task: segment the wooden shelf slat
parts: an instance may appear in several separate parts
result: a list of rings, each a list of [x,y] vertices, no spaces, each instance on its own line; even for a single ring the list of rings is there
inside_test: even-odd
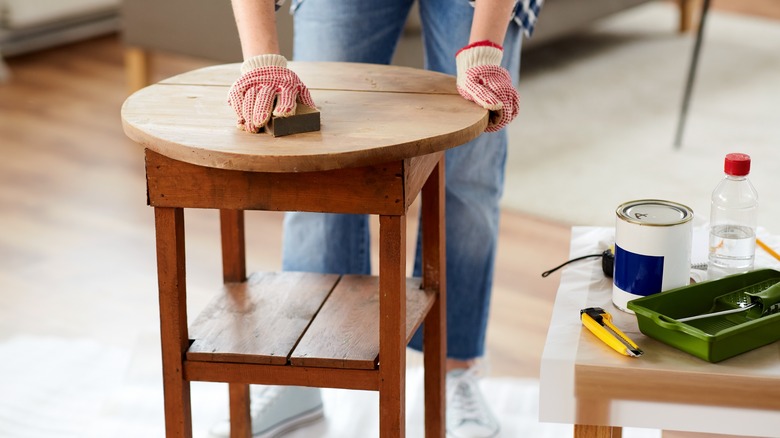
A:
[[[219,295],[198,316],[190,329],[190,337],[193,341],[187,353],[187,359],[191,361],[236,363],[358,369],[376,369],[379,350],[379,280],[378,276],[344,275],[339,280],[339,275],[295,272],[273,273],[254,273],[246,282],[227,284]],[[406,337],[408,341],[420,325],[433,304],[435,293],[421,289],[421,278],[409,278],[406,283],[407,297]]]
[[[379,350],[379,276],[346,275],[341,280],[332,293],[293,352],[290,361],[293,366],[321,367],[359,369],[376,369]],[[407,298],[406,337],[408,341],[422,322],[433,304],[435,293],[421,289],[421,280],[417,278],[410,278],[406,280]]]
[[[146,156],[148,202],[153,207],[214,208],[237,210],[259,210],[378,214],[400,215],[404,213],[408,205],[404,204],[404,161],[399,161],[333,171],[319,171],[295,173],[272,173],[250,172],[203,167],[172,159],[147,149]],[[420,176],[416,166],[408,165],[410,173]]]
[[[338,280],[338,275],[295,272],[278,273],[255,273],[246,282],[226,284],[222,293],[215,297],[193,323],[190,329],[190,337],[193,341],[187,353],[188,360],[270,364],[283,365],[287,364],[290,353]]]

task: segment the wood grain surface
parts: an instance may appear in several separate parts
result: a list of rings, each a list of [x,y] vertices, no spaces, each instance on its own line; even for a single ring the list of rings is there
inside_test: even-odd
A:
[[[291,355],[291,365],[298,366],[367,369],[372,369],[376,367],[379,351],[379,311],[378,278],[374,276],[344,276],[332,293]],[[406,338],[410,339],[432,305],[435,295],[429,291],[422,290],[420,279],[410,278],[406,282],[407,297]]]
[[[192,325],[190,336],[194,341],[187,352],[187,359],[192,360],[287,365],[289,355],[338,280],[338,275],[285,272],[281,273],[257,273],[252,275],[247,282],[227,284],[223,293],[217,296],[200,314]]]
[[[266,134],[249,134],[236,127],[237,116],[227,103],[228,86],[237,76],[235,65],[214,66],[184,74],[138,91],[125,101],[121,111],[124,130],[130,138],[145,147],[174,159],[202,166],[236,170],[272,172],[301,172],[363,166],[438,152],[466,143],[483,132],[487,122],[487,111],[456,94],[452,77],[436,73],[391,66],[322,63],[305,65],[300,74],[312,76],[311,92],[321,114],[320,131],[277,137]],[[298,69],[298,64],[291,64],[292,69]]]

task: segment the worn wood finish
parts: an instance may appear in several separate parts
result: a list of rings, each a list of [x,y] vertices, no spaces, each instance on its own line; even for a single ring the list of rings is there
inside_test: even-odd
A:
[[[338,280],[338,275],[294,272],[279,273],[255,273],[244,283],[226,284],[223,293],[214,298],[193,323],[190,336],[194,340],[187,353],[187,358],[191,360],[286,365],[290,353],[329,294]]]
[[[163,372],[164,399],[166,424],[166,437],[171,438],[188,438],[192,435],[190,392],[190,384],[183,376],[183,358],[189,344],[187,321],[185,261],[184,228],[184,217],[182,209],[164,208],[155,208],[155,219],[160,318],[160,326]]]
[[[376,369],[379,352],[379,277],[350,275],[342,278],[316,316],[305,334],[291,355],[290,363],[295,366],[366,369]],[[406,280],[407,301],[406,306],[406,325],[405,336],[408,341],[421,323],[433,304],[435,296],[434,292],[421,289],[420,279],[412,278]]]
[[[446,332],[446,265],[445,261],[446,241],[444,208],[445,162],[443,153],[439,158],[436,166],[428,178],[422,190],[422,271],[424,287],[436,292],[434,303],[425,320],[423,340],[424,358],[425,429],[426,437],[444,438],[446,434],[445,419],[446,405],[445,401],[446,385]]]
[[[404,202],[404,165],[402,161],[336,171],[293,173],[261,173],[208,168],[174,160],[147,149],[146,153],[147,185],[149,203],[153,206],[178,206],[188,208],[207,208],[259,210],[330,212],[343,213],[369,213],[402,214],[406,209]]]
[[[228,283],[237,283],[246,281],[245,223],[243,210],[220,210],[220,226],[223,272],[223,282]],[[229,384],[229,401],[231,438],[250,438],[252,434],[249,387],[245,384]]]
[[[304,367],[212,362],[193,361],[187,360],[184,364],[184,374],[187,380],[211,382],[226,382],[252,384],[262,384],[304,386],[326,388],[336,388],[375,391],[379,389],[380,374],[378,370],[335,369],[316,367]]]
[[[123,128],[130,138],[146,147],[171,158],[202,166],[235,170],[273,172],[305,172],[364,166],[438,152],[465,143],[482,133],[487,123],[487,111],[455,94],[422,93],[417,91],[365,91],[360,84],[377,80],[381,77],[403,76],[409,69],[390,66],[372,66],[378,76],[364,78],[360,81],[339,76],[344,70],[331,70],[323,66],[317,73],[338,82],[340,89],[312,89],[312,95],[321,112],[322,126],[320,131],[282,137],[251,134],[236,128],[236,115],[226,102],[227,87],[202,85],[156,84],[134,93],[122,106]],[[417,71],[416,75],[428,76],[433,81],[450,78],[439,74]],[[219,66],[208,71],[213,72],[231,67]],[[179,78],[184,83],[185,75]]]
[[[441,152],[439,153],[431,154],[412,158],[408,160],[405,160],[404,173],[406,184],[405,203],[407,207],[411,206],[421,191],[428,178],[432,173],[445,153]]]
[[[405,281],[406,257],[406,221],[404,216],[384,216],[380,217],[380,245],[379,318],[380,342],[379,357],[380,375],[379,400],[380,438],[403,438],[405,434],[405,377],[406,355],[406,286]]]
[[[228,384],[229,392],[229,402],[230,410],[229,414],[231,438],[251,438],[252,434],[252,430],[250,408],[250,393],[248,384],[234,383]]]
[[[225,283],[232,282],[241,282],[246,281],[246,259],[244,210],[220,210],[220,223],[223,269],[223,279]]]
[[[434,315],[428,319],[426,356],[426,385],[433,408],[425,423],[430,436],[444,436],[444,280],[444,276],[443,225],[443,167],[438,164],[445,150],[473,139],[484,131],[487,112],[455,93],[451,77],[398,67],[312,63],[300,67],[303,76],[316,72],[312,93],[323,115],[322,130],[283,137],[249,134],[233,126],[236,117],[224,102],[227,86],[236,76],[235,66],[220,66],[142,89],[128,98],[122,108],[124,133],[146,148],[147,202],[157,209],[207,208],[220,210],[224,291],[194,321],[185,361],[173,365],[189,379],[229,381],[234,436],[247,435],[247,383],[268,379],[267,383],[317,385],[340,387],[368,387],[379,391],[380,438],[405,437],[405,381],[407,341],[435,307]],[[258,210],[379,214],[379,277],[285,273],[253,275],[244,283],[246,259],[243,210]],[[426,281],[436,287],[421,289],[419,280],[406,279],[406,213],[422,187],[426,187],[427,265]],[[200,74],[221,79],[221,70],[234,76],[223,84],[209,83]],[[337,373],[362,367],[364,374]],[[430,85],[439,84],[447,90],[444,94]],[[319,83],[332,88],[317,89]]]

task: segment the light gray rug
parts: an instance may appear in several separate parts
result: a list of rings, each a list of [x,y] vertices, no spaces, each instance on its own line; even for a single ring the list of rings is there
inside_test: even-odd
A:
[[[137,346],[132,351],[102,344],[93,340],[30,336],[19,336],[0,343],[0,437],[8,438],[162,438],[164,434],[164,418],[159,346],[156,334],[147,333],[138,337]],[[571,425],[538,422],[538,380],[531,379],[487,377],[481,381],[483,391],[502,425],[499,437],[560,438],[571,437],[573,429]],[[288,438],[359,438],[378,437],[378,396],[376,392],[326,389],[323,393],[326,419],[284,436]],[[192,389],[193,433],[194,438],[207,438],[210,426],[227,416],[227,385],[194,381]],[[407,374],[407,437],[423,437],[423,376],[421,367],[411,364]],[[648,429],[625,429],[626,438],[660,438],[660,431]]]
[[[510,127],[510,147],[503,207],[573,225],[614,225],[616,207],[625,201],[647,198],[668,199],[693,207],[697,224],[708,220],[710,193],[722,177],[723,159],[727,152],[746,152],[754,158],[751,178],[760,196],[759,224],[776,234],[780,231],[780,172],[780,76],[780,22],[714,11],[710,15],[682,149],[674,150],[673,141],[694,39],[692,34],[680,35],[675,30],[677,8],[670,2],[657,2],[635,8],[604,21],[580,36],[523,55],[520,116]]]

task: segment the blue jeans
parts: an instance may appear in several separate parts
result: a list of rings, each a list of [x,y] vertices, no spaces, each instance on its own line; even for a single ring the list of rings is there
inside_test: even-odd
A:
[[[464,361],[483,356],[498,233],[499,201],[503,188],[507,141],[506,131],[494,133],[486,133],[468,143],[446,152],[447,318],[447,339],[448,357]],[[300,61],[338,61],[389,64],[413,0],[299,0],[294,3],[294,59]],[[370,274],[370,242],[368,216],[361,215],[302,213],[296,212],[284,216],[283,269],[342,274]],[[455,53],[468,43],[473,11],[467,0],[420,0],[426,69],[455,75]],[[514,21],[509,27],[504,44],[504,65],[512,74],[516,87],[519,74],[521,33]],[[410,342],[410,347],[420,350],[423,346],[421,329]],[[414,275],[420,276],[420,240],[418,236]]]

